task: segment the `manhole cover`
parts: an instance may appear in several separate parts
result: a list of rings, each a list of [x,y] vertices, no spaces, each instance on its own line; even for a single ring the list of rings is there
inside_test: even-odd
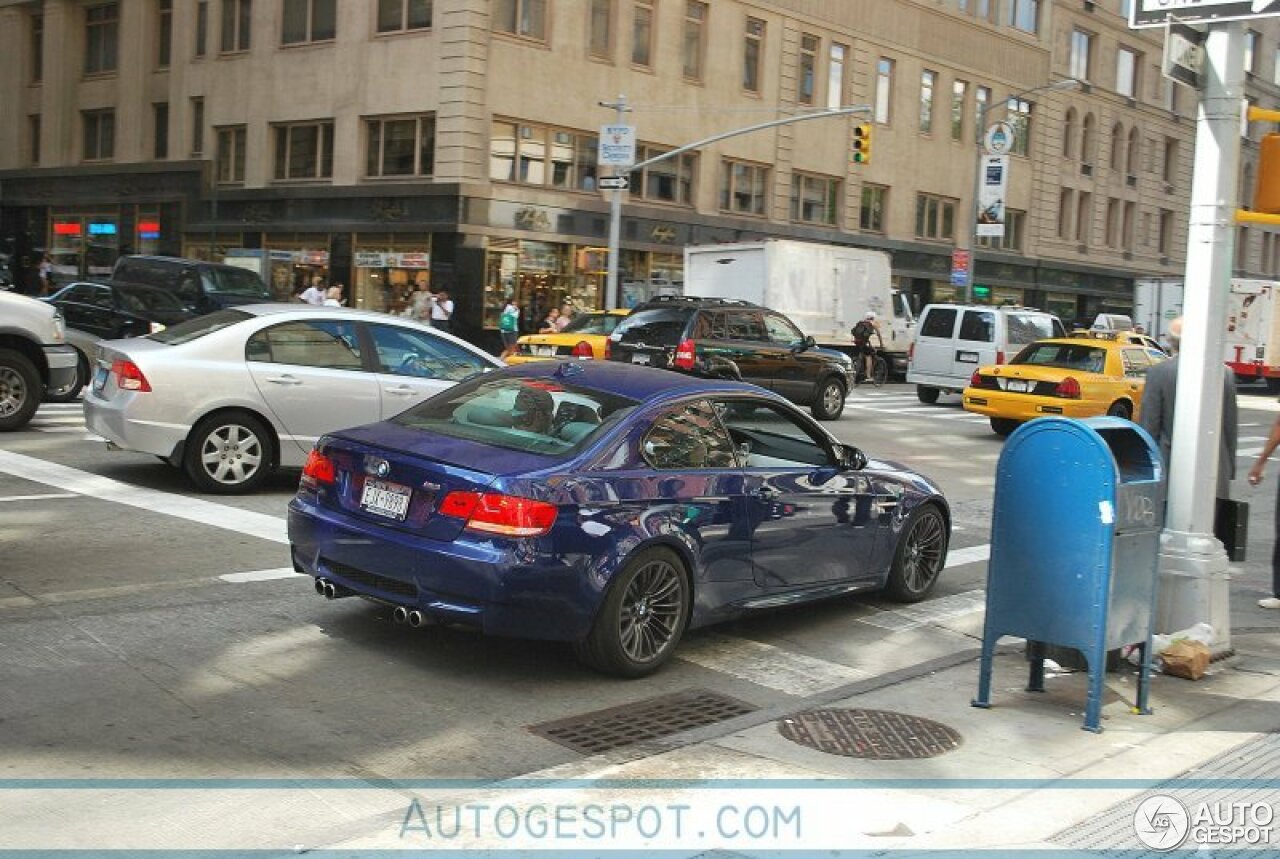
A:
[[[890,760],[925,758],[940,755],[959,747],[961,740],[960,734],[946,725],[927,719],[894,712],[862,709],[819,709],[798,714],[779,722],[779,732],[789,740],[827,753],[867,759]]]
[[[717,693],[696,690],[647,699],[633,703],[528,727],[531,732],[585,754],[594,754],[722,721],[755,711],[751,705]]]

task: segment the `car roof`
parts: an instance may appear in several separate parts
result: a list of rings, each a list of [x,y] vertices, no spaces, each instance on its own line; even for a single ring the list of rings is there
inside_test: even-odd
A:
[[[758,305],[743,299],[722,298],[679,295],[659,296],[639,304],[632,312],[665,307],[682,307],[692,309],[715,306],[736,307],[763,309]]]
[[[745,393],[776,399],[776,395],[754,385],[728,380],[704,379],[663,369],[639,366],[620,362],[593,360],[579,360],[563,361],[546,360],[517,365],[501,371],[505,374],[540,379],[562,378],[566,383],[615,392],[640,402],[688,394]]]
[[[197,265],[228,269],[239,269],[245,271],[250,271],[242,267],[209,261],[178,257],[157,255],[149,255],[133,254],[121,257],[121,260],[130,260],[135,259],[189,265]]]

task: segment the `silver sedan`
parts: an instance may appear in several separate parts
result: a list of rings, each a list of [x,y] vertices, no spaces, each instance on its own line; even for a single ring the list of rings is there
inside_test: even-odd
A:
[[[184,470],[199,489],[226,494],[252,491],[274,467],[303,466],[315,441],[325,432],[388,418],[471,375],[504,366],[499,360],[455,337],[414,322],[384,314],[333,307],[264,304],[237,307],[193,319],[149,336],[102,342],[84,405],[87,426],[117,448],[153,454]]]

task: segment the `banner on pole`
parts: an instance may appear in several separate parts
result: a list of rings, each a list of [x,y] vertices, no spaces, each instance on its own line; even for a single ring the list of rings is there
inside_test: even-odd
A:
[[[987,155],[982,157],[980,164],[981,170],[976,235],[980,237],[1002,238],[1005,232],[1005,202],[1007,194],[1008,157],[1001,155]]]

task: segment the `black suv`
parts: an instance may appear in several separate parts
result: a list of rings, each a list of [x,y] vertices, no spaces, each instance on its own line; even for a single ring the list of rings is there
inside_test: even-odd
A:
[[[670,369],[702,377],[727,378],[758,384],[802,405],[809,405],[816,419],[832,420],[841,416],[854,371],[851,359],[840,352],[818,348],[784,314],[740,300],[671,296],[650,301],[636,307],[610,335],[608,356],[611,360]]]

